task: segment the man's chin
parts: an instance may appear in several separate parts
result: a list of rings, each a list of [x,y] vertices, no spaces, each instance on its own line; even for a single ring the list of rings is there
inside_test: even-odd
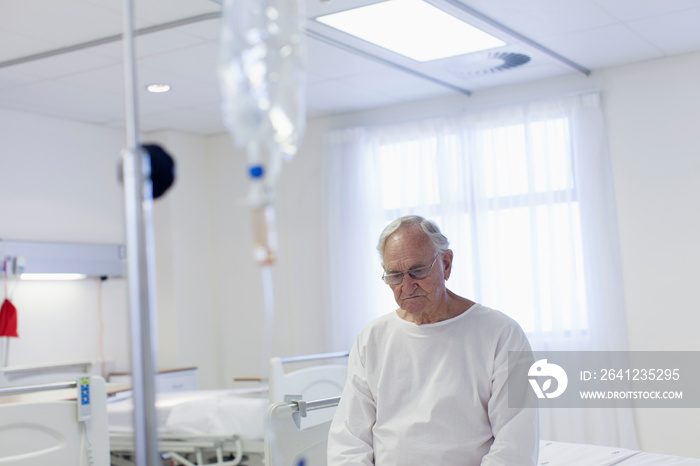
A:
[[[401,304],[401,308],[407,312],[411,314],[419,314],[423,311],[424,307],[423,303],[421,303],[421,297],[414,297],[412,298],[408,298],[403,300]]]

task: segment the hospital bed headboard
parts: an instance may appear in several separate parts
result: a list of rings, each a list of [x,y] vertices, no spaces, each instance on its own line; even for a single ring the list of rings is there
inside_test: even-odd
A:
[[[269,396],[271,404],[285,401],[285,397],[289,395],[299,395],[305,400],[312,400],[326,398],[340,395],[345,384],[347,373],[347,358],[349,353],[345,352],[317,354],[285,358],[272,358],[270,362],[270,377]],[[285,372],[284,366],[294,363],[323,361],[321,360],[338,360],[333,364],[319,364],[309,367]]]

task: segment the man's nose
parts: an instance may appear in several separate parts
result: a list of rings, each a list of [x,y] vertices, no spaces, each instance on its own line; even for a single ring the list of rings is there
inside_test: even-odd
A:
[[[407,287],[410,289],[415,289],[415,286],[417,286],[417,280],[413,278],[407,273],[406,272],[403,276],[401,285],[403,286],[401,287]]]

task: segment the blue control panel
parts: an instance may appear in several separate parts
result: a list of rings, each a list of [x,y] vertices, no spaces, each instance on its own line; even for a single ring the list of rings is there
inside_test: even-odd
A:
[[[90,377],[82,377],[78,379],[77,389],[78,387],[78,404],[77,402],[78,410],[78,420],[82,421],[90,419],[91,414],[90,395]]]

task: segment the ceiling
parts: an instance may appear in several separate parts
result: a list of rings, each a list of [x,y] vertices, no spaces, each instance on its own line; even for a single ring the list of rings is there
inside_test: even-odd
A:
[[[700,0],[427,0],[461,17],[474,16],[476,23],[504,39],[509,44],[499,49],[421,64],[347,37],[311,19],[317,16],[378,0],[306,0],[308,65],[307,78],[307,116],[311,118],[373,108],[441,96],[477,93],[482,89],[576,73],[589,73],[599,69],[692,52],[700,50]],[[0,20],[0,108],[20,111],[119,128],[125,127],[121,32],[122,28],[122,0],[26,0],[2,2]],[[222,133],[219,90],[216,73],[221,6],[212,0],[135,0],[135,29],[144,30],[136,39],[139,123],[142,132],[171,129],[202,135]],[[146,83],[170,83],[172,90],[162,95],[145,92]]]

